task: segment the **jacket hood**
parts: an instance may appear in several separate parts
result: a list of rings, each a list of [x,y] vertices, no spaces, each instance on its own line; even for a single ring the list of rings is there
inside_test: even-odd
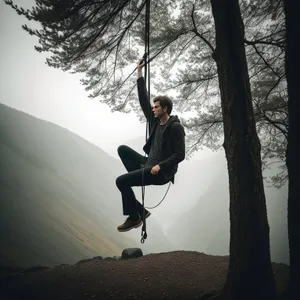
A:
[[[170,116],[170,117],[168,121],[169,125],[171,123],[177,122],[180,123],[180,120],[177,115],[174,115]]]
[[[171,115],[169,119],[166,124],[166,125],[164,129],[164,133],[173,123],[180,123],[180,120],[177,115]]]

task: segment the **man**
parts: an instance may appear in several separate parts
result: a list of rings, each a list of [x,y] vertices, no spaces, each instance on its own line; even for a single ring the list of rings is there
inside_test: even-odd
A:
[[[128,173],[120,176],[116,179],[116,184],[122,195],[123,214],[129,216],[123,224],[118,227],[118,231],[123,232],[139,227],[142,223],[142,217],[145,212],[145,218],[150,217],[150,212],[146,210],[143,211],[143,206],[136,200],[135,195],[132,189],[133,186],[163,185],[171,181],[174,185],[174,176],[177,171],[179,163],[185,159],[185,132],[177,116],[171,116],[172,109],[173,105],[171,100],[166,96],[159,96],[153,99],[154,105],[152,109],[148,98],[144,79],[142,75],[142,70],[144,66],[145,62],[138,61],[138,74],[137,84],[139,101],[144,114],[150,125],[150,133],[147,141],[143,148],[148,157],[143,156],[132,149],[124,145],[118,147],[118,153]],[[144,175],[142,169],[141,165],[144,165]]]

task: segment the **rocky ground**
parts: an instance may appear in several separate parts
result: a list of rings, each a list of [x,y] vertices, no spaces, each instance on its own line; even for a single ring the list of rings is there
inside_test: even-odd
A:
[[[35,268],[2,278],[1,283],[0,299],[5,300],[17,299],[62,300],[89,299],[113,299],[117,300],[124,299],[177,299],[190,300],[195,299],[205,292],[216,289],[224,284],[228,265],[228,256],[214,256],[192,251],[176,251],[164,253],[151,254],[136,258],[128,259],[109,258],[107,259],[97,258],[81,261],[74,265],[63,265],[53,268]],[[273,268],[276,278],[278,295],[282,292],[288,281],[288,269],[286,265],[273,263]]]

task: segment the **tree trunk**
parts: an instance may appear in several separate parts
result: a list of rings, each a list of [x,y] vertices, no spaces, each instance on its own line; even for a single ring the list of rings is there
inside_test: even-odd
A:
[[[299,232],[300,196],[300,120],[300,78],[299,74],[300,70],[300,46],[299,35],[297,32],[299,21],[299,15],[294,0],[284,0],[284,7],[286,18],[286,71],[288,91],[288,103],[289,123],[287,151],[286,160],[289,180],[288,193],[288,231],[289,239],[290,261],[290,282],[285,298],[294,299],[295,295],[299,294],[297,287],[300,283],[300,236]]]
[[[248,71],[244,45],[244,26],[241,16],[238,0],[211,0],[213,15],[215,23],[216,39],[216,49],[214,56],[217,63],[225,139],[223,144],[227,160],[229,179],[230,201],[230,254],[229,267],[226,281],[223,291],[225,298],[230,300],[261,299],[267,300],[276,298],[276,287],[270,259],[269,228],[267,217],[266,204],[261,166],[260,143],[256,131]]]

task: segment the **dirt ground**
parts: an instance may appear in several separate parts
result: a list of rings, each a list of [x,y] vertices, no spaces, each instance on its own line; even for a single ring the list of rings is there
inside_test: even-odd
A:
[[[128,299],[175,299],[192,300],[196,299],[204,292],[222,287],[225,281],[228,264],[228,256],[214,256],[192,251],[176,251],[146,255],[139,258],[124,260],[111,259],[105,260],[95,258],[91,260],[71,265],[64,265],[44,270],[37,270],[30,272],[25,272],[2,279],[0,287],[0,299],[5,300],[17,299],[61,300],[90,299],[113,300]],[[276,278],[278,294],[282,292],[288,281],[288,269],[286,265],[273,263],[273,268]]]

